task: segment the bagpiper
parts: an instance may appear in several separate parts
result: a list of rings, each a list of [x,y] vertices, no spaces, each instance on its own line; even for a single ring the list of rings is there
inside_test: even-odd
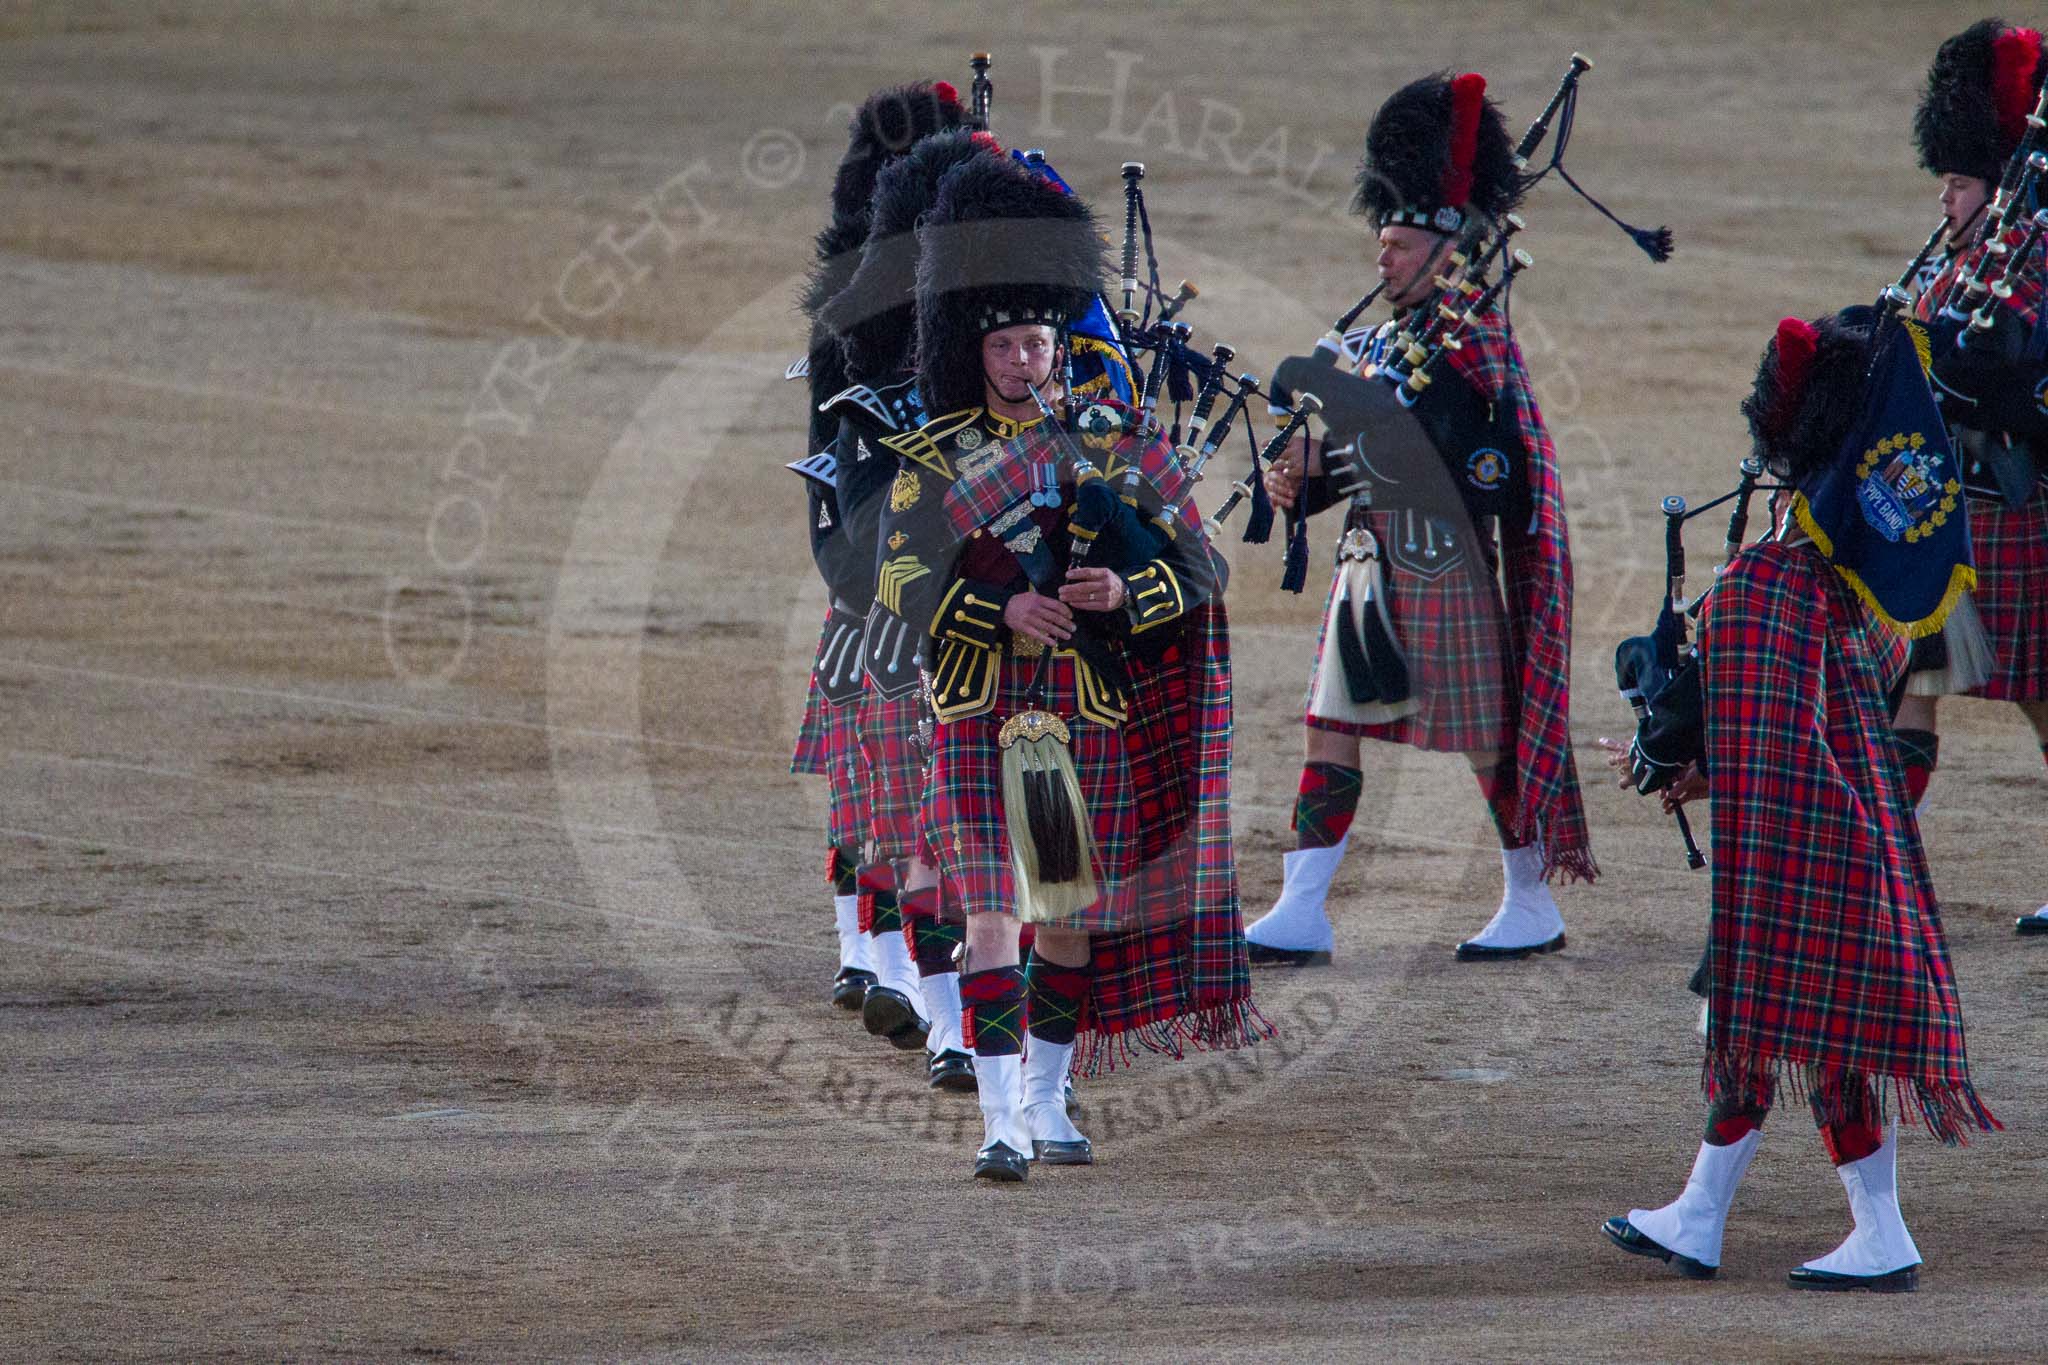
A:
[[[1506,890],[1484,929],[1456,946],[1459,960],[1516,959],[1564,947],[1565,924],[1547,883],[1555,876],[1591,880],[1595,875],[1568,728],[1572,578],[1556,455],[1503,308],[1475,318],[1436,386],[1435,403],[1469,410],[1455,428],[1485,428],[1506,412],[1519,438],[1513,449],[1441,450],[1474,510],[1468,517],[1351,509],[1317,647],[1305,719],[1305,758],[1293,820],[1296,848],[1283,858],[1283,889],[1273,909],[1247,929],[1253,963],[1303,966],[1328,963],[1334,938],[1326,906],[1363,787],[1360,740],[1368,738],[1466,755],[1500,843]],[[1406,84],[1379,108],[1368,131],[1355,204],[1378,231],[1377,270],[1395,317],[1349,338],[1349,359],[1362,373],[1389,362],[1400,334],[1434,302],[1456,246],[1470,251],[1515,208],[1523,188],[1502,116],[1479,75],[1437,73]],[[1380,560],[1385,625],[1405,659],[1409,694],[1398,705],[1357,702],[1331,627],[1348,609],[1351,560]],[[1267,485],[1275,505],[1311,516],[1340,500],[1319,453],[1294,450],[1270,472]]]
[[[808,532],[814,560],[827,589],[828,607],[809,680],[806,704],[791,763],[792,772],[825,776],[828,785],[827,880],[833,889],[840,964],[829,995],[834,1005],[863,1012],[869,989],[879,984],[897,999],[916,995],[916,977],[906,953],[891,952],[888,940],[872,940],[861,926],[858,872],[867,825],[855,727],[862,690],[863,617],[854,604],[873,592],[873,553],[848,536],[838,486],[843,461],[837,447],[840,421],[821,406],[847,386],[839,343],[818,314],[851,278],[868,232],[870,201],[881,170],[928,133],[961,124],[965,113],[951,84],[928,81],[878,91],[861,105],[850,124],[848,147],[835,174],[829,221],[816,237],[816,259],[800,305],[811,326],[807,356],[789,368],[789,378],[808,381],[807,455],[791,465],[806,479]],[[923,1019],[913,1008],[884,1030],[899,1047],[921,1047],[927,1037]]]
[[[1198,520],[1185,508],[1186,480],[1164,439],[1128,409],[1101,398],[1072,410],[1066,329],[1100,291],[1104,271],[1095,219],[1082,201],[1011,159],[973,158],[947,172],[919,231],[916,301],[918,382],[930,419],[917,431],[885,441],[904,464],[886,516],[877,600],[919,630],[936,725],[920,820],[952,914],[965,920],[966,950],[960,986],[985,1128],[974,1175],[998,1181],[1024,1180],[1029,1163],[1088,1164],[1093,1146],[1066,1116],[1066,1076],[1110,1061],[1132,1041],[1162,1050],[1239,1045],[1264,1031],[1250,1003],[1228,836],[1229,669],[1219,618],[1207,609],[1214,569]],[[1027,966],[1020,951],[1021,923],[1037,928]]]
[[[1978,579],[1973,603],[1957,613],[1946,630],[1918,646],[1897,730],[1912,796],[1918,803],[1938,762],[1936,700],[1954,694],[2015,702],[2026,715],[2048,761],[2048,408],[2048,333],[2041,324],[2045,265],[2039,248],[2003,268],[2004,290],[1990,296],[1996,325],[1963,340],[1965,320],[1943,312],[1989,251],[2016,249],[2021,233],[2014,227],[1998,245],[1984,240],[1994,194],[2022,140],[2048,70],[2048,53],[2038,32],[1986,18],[1947,40],[1936,53],[1914,121],[1920,161],[1941,183],[1941,207],[1949,229],[1916,300],[1916,316],[1930,325],[1943,410],[1961,448]],[[2048,935],[2048,905],[2015,921],[2020,934]]]
[[[874,191],[869,232],[857,270],[821,315],[839,337],[848,386],[821,406],[839,419],[843,508],[854,541],[870,550],[864,587],[851,606],[865,614],[864,646],[859,657],[864,684],[856,728],[865,781],[866,851],[858,878],[867,885],[867,919],[872,932],[902,934],[916,967],[928,1037],[928,1081],[935,1089],[974,1090],[973,1064],[963,1041],[956,951],[963,939],[960,924],[939,914],[940,888],[937,867],[921,836],[917,818],[933,721],[919,670],[921,632],[894,612],[874,593],[878,565],[892,553],[882,523],[891,510],[910,511],[919,467],[896,457],[887,440],[916,430],[925,419],[912,360],[918,222],[932,207],[941,177],[965,160],[1002,155],[992,134],[960,127],[925,137],[881,173]],[[871,1030],[885,1035],[913,1027],[913,1004],[885,986],[869,990],[863,1016]]]
[[[1763,468],[1797,493],[1773,500],[1775,535],[1735,554],[1705,600],[1698,654],[1703,739],[1697,757],[1711,803],[1713,900],[1707,960],[1706,1130],[1684,1190],[1672,1204],[1609,1219],[1602,1230],[1615,1245],[1701,1280],[1717,1275],[1727,1214],[1781,1086],[1807,1098],[1848,1197],[1854,1228],[1836,1249],[1789,1272],[1795,1289],[1906,1292],[1916,1289],[1921,1258],[1898,1207],[1897,1114],[1920,1120],[1944,1144],[1999,1126],[1977,1097],[1969,1075],[1960,1007],[1936,902],[1891,736],[1889,693],[1906,669],[1907,645],[1891,620],[1913,629],[1934,621],[1968,579],[1966,541],[1934,535],[1955,515],[1959,488],[1914,339],[1893,319],[1879,345],[1876,310],[1863,308],[1809,322],[1786,318],[1766,351],[1744,409]],[[1901,594],[1923,603],[1906,613]]]

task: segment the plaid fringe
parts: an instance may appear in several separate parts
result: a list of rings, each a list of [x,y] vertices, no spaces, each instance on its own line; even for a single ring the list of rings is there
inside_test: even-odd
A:
[[[1968,1145],[1968,1131],[2003,1132],[2003,1125],[1980,1100],[1972,1083],[1903,1075],[1870,1076],[1839,1066],[1752,1051],[1718,1052],[1709,1050],[1702,1063],[1702,1092],[1712,1101],[1730,1095],[1736,1104],[1769,1106],[1774,1096],[1784,1094],[1813,1104],[1818,1118],[1829,1124],[1843,1124],[1856,1117],[1844,1098],[1866,1083],[1878,1096],[1881,1125],[1896,1115],[1904,1122],[1918,1121],[1933,1137],[1948,1146]]]
[[[1247,997],[1110,1032],[1091,1027],[1078,1034],[1072,1074],[1087,1079],[1133,1065],[1132,1044],[1147,1052],[1181,1061],[1189,1050],[1197,1052],[1225,1051],[1248,1047],[1277,1036],[1278,1030]]]
[[[1550,836],[1547,826],[1539,826],[1534,833],[1524,831],[1521,836],[1530,838],[1531,842],[1540,843],[1544,850],[1544,880],[1548,882],[1562,881],[1566,883],[1582,881],[1590,883],[1596,880],[1598,875],[1597,865],[1589,848],[1570,846]]]

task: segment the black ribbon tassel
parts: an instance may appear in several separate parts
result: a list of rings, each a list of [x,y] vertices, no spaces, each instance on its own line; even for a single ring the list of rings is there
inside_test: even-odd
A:
[[[1306,517],[1290,515],[1288,519],[1287,540],[1283,577],[1280,585],[1283,591],[1299,594],[1305,588],[1309,553]]]
[[[1626,233],[1654,262],[1662,263],[1670,260],[1675,248],[1674,237],[1670,227],[1661,225],[1654,229],[1640,228],[1623,220],[1582,187],[1565,168],[1563,162],[1574,121],[1578,91],[1575,84],[1559,115],[1551,158],[1543,169],[1525,177],[1523,187],[1525,192],[1554,169],[1569,187],[1598,212]]]

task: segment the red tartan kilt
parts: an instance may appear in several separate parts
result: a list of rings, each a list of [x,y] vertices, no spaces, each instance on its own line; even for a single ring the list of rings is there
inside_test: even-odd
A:
[[[867,837],[867,815],[865,767],[860,758],[857,732],[858,704],[850,702],[843,704],[823,703],[823,747],[828,791],[828,831],[834,847],[859,850]]]
[[[1973,595],[1996,659],[1989,681],[1969,694],[1995,700],[2026,702],[2048,700],[2048,491],[2038,488],[2029,502],[2017,510],[2000,503],[1971,499],[1968,505],[1978,583]]]
[[[791,761],[792,774],[820,776],[825,774],[827,757],[826,738],[827,725],[823,700],[814,675],[808,679],[807,697]]]
[[[1412,692],[1421,708],[1395,722],[1371,725],[1318,718],[1305,712],[1307,726],[1443,752],[1502,751],[1512,746],[1516,686],[1505,608],[1497,585],[1481,560],[1428,579],[1389,559],[1383,564],[1396,635],[1407,656]],[[1311,694],[1324,649],[1331,646],[1319,626],[1315,659],[1309,673]],[[1384,546],[1394,532],[1387,515],[1375,515],[1371,525]],[[1337,592],[1340,576],[1333,575],[1331,595]],[[1329,602],[1326,597],[1323,623],[1329,621]]]
[[[1138,862],[1148,868],[1171,856],[1177,861],[1191,854],[1195,800],[1194,715],[1190,688],[1179,644],[1166,649],[1132,700],[1123,733],[1132,794],[1136,799],[1139,831]]]
[[[870,691],[862,696],[858,728],[860,748],[867,777],[866,792],[869,827],[876,844],[876,860],[900,860],[922,853],[919,837],[919,809],[926,774],[913,740],[916,723],[929,711],[920,692],[915,691],[894,700],[885,699]]]
[[[1001,753],[996,739],[1003,721],[1023,710],[1037,663],[1005,655],[1001,663],[996,706],[987,714],[937,724],[932,765],[920,810],[935,852],[951,910],[964,914],[1017,912],[1017,897],[1002,800]],[[1051,666],[1044,707],[1068,722],[1072,736],[1070,750],[1089,811],[1096,850],[1095,874],[1105,894],[1062,926],[1099,932],[1129,924],[1137,913],[1137,887],[1131,875],[1138,862],[1138,811],[1123,731],[1078,718],[1072,658],[1061,656]]]

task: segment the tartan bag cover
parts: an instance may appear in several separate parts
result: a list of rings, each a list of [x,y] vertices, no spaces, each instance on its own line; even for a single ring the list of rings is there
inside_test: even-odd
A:
[[[1712,989],[1703,1085],[1711,1096],[1765,1104],[1778,1082],[1815,1098],[1824,1118],[1842,1121],[1857,1078],[1876,1082],[1945,1142],[1961,1142],[1966,1127],[1998,1127],[1971,1087],[1959,1001],[1919,837],[1892,744],[1886,701],[1887,683],[1905,668],[1906,642],[1877,622],[1813,546],[1762,541],[1736,555],[1708,599],[1701,635],[1707,759],[1711,785],[1713,907],[1709,943]]]

